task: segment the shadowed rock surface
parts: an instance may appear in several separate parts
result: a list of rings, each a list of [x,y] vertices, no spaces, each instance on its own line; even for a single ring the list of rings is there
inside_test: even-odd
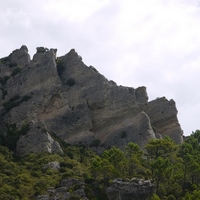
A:
[[[154,185],[151,180],[146,180],[134,178],[129,181],[124,181],[121,179],[114,179],[114,180],[110,187],[107,188],[106,192],[109,199],[110,200],[146,200],[146,199],[151,197],[154,191],[155,186]]]
[[[37,51],[32,60],[30,58],[27,47],[23,45],[21,48],[14,51],[7,57],[0,59],[0,111],[3,123],[0,123],[1,128],[3,131],[3,124],[15,124],[19,128],[26,123],[33,123],[30,129],[25,135],[21,135],[17,145],[17,154],[22,155],[32,152],[48,151],[49,152],[62,151],[59,144],[51,137],[52,133],[67,143],[94,146],[101,150],[110,147],[114,145],[122,149],[128,142],[134,142],[138,144],[142,147],[147,143],[149,139],[156,138],[157,135],[163,136],[168,135],[177,143],[182,143],[182,131],[177,118],[177,111],[175,103],[173,100],[168,101],[165,97],[149,102],[145,86],[135,88],[119,86],[113,81],[109,81],[92,66],[87,67],[74,49],[62,57],[56,57],[56,49],[49,49],[42,47],[38,47]],[[43,132],[37,128],[39,123],[43,126]]]
[[[47,190],[47,194],[43,195],[40,195],[35,199],[40,200],[60,200],[75,199],[79,199],[77,198],[84,200],[88,200],[88,198],[86,196],[84,189],[84,182],[81,181],[81,180],[70,178],[62,180],[60,186],[56,188],[48,188]]]

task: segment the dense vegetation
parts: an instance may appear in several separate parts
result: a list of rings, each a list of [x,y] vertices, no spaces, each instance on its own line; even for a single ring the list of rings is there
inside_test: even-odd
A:
[[[106,150],[100,155],[98,155],[88,148],[63,145],[64,154],[50,154],[46,153],[36,154],[30,154],[24,157],[18,157],[9,149],[13,150],[9,143],[8,147],[1,145],[0,148],[0,199],[30,199],[39,194],[44,194],[48,187],[57,187],[62,179],[71,177],[80,179],[85,181],[86,185],[85,190],[87,197],[94,200],[107,199],[105,192],[105,188],[109,186],[113,179],[120,177],[126,179],[134,177],[149,179],[153,179],[155,184],[155,193],[151,200],[160,199],[164,199],[195,200],[200,199],[200,131],[196,130],[182,145],[177,145],[168,137],[162,139],[150,140],[143,151],[137,144],[129,143],[123,151],[115,147]],[[52,161],[58,161],[60,164],[60,170],[53,170],[50,168],[44,168],[44,165]]]

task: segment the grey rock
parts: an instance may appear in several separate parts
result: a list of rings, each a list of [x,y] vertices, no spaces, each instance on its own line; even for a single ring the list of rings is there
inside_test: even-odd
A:
[[[74,195],[79,197],[80,199],[84,200],[88,200],[84,191],[84,187],[85,183],[82,181],[77,179],[71,178],[67,179],[62,180],[59,186],[60,187],[54,188],[48,188],[47,190],[47,194],[43,195],[40,195],[35,198],[38,200],[55,200],[55,199],[59,200],[63,200],[68,199]]]
[[[0,108],[3,114],[3,121],[6,123],[16,124],[18,128],[26,122],[33,122],[36,124],[44,124],[46,132],[39,132],[33,125],[26,136],[21,136],[17,144],[17,153],[23,155],[31,151],[36,152],[36,147],[41,151],[55,152],[53,149],[60,149],[57,143],[53,141],[49,134],[51,132],[67,143],[72,144],[79,144],[98,147],[97,152],[114,145],[122,149],[130,142],[134,142],[138,144],[142,147],[151,139],[168,135],[178,143],[182,142],[182,131],[177,118],[177,109],[174,101],[163,98],[149,102],[145,86],[136,88],[119,86],[112,81],[108,80],[93,67],[89,67],[84,64],[81,58],[74,49],[62,57],[56,57],[56,49],[48,49],[43,47],[39,47],[32,60],[26,64],[19,73],[10,77],[10,70],[6,63],[8,59],[4,59],[1,65],[0,77],[4,77],[7,73],[9,77],[1,86],[0,95]],[[27,53],[27,49],[24,45],[20,50],[16,50],[12,54],[13,59],[19,57],[17,52],[22,52]],[[35,141],[35,147],[31,144],[31,140]],[[44,147],[48,143],[52,148]],[[10,105],[6,109],[5,105]],[[18,96],[17,100],[14,99]]]
[[[134,178],[129,181],[125,181],[121,179],[114,179],[113,182],[110,187],[107,188],[106,192],[109,199],[110,200],[146,200],[146,199],[151,197],[154,192],[155,187],[152,181],[150,180],[146,180]]]
[[[60,163],[56,161],[52,161],[54,162],[50,162],[43,166],[43,169],[45,169],[49,168],[53,170],[59,170],[60,168]]]
[[[29,64],[30,62],[30,55],[28,53],[28,48],[24,45],[22,45],[20,49],[14,50],[10,55],[10,62],[11,64],[15,64],[20,67],[24,67],[24,66]]]
[[[21,135],[18,141],[17,142],[16,153],[21,156],[28,155],[26,154],[33,153],[47,152],[52,153],[63,153],[62,149],[59,143],[53,139],[50,135],[46,130],[44,126],[41,125],[43,124],[33,124],[30,129],[26,135]]]
[[[169,100],[169,101],[164,97],[160,98],[157,98],[157,99],[150,102],[148,104],[146,111],[147,115],[149,116],[151,120],[151,124],[157,134],[158,133],[160,136],[165,137],[163,136],[168,136],[174,140],[177,144],[179,144],[183,142],[183,136],[182,138],[183,132],[183,130],[182,130],[177,118],[178,111],[177,110],[174,100]]]

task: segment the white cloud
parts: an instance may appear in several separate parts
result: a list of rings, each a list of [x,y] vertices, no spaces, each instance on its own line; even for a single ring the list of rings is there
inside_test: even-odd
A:
[[[79,54],[83,57],[83,61],[88,65],[92,65],[98,69],[102,74],[122,85],[137,87],[141,85],[146,85],[150,99],[154,99],[157,97],[165,96],[169,99],[173,98],[177,103],[180,122],[186,134],[190,134],[193,130],[200,129],[197,119],[200,117],[199,110],[200,106],[198,102],[200,95],[198,92],[200,68],[199,69],[200,57],[199,51],[200,49],[200,5],[198,0],[167,0],[154,0],[150,1],[132,0],[121,1],[117,0],[78,0],[74,1],[68,0],[45,0],[41,1],[37,0],[28,2],[24,0],[17,1],[9,0],[0,3],[0,21],[1,25],[0,40],[0,57],[6,56],[13,50],[24,44],[28,46],[31,55],[34,53],[37,46],[53,47],[58,48],[58,55],[62,55],[68,52],[71,48],[75,48]]]
[[[53,15],[53,20],[57,19],[55,20],[63,19],[63,18],[73,22],[81,21],[80,22],[85,20],[95,12],[99,10],[100,8],[109,3],[109,1],[107,0],[92,0],[94,1],[86,0],[78,0],[74,1],[68,0],[51,0],[46,3],[44,7],[44,11],[48,14]]]

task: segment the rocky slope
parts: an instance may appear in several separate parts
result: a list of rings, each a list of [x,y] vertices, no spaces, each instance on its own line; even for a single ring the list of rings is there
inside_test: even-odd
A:
[[[48,151],[49,152],[62,152],[61,145],[51,137],[54,135],[67,143],[74,144],[80,144],[90,146],[98,146],[99,150],[110,147],[114,145],[123,149],[124,145],[131,141],[136,143],[143,147],[149,139],[168,135],[177,143],[182,143],[182,130],[177,118],[177,111],[175,103],[173,100],[168,101],[165,97],[149,102],[145,87],[134,88],[118,86],[115,82],[108,80],[93,67],[84,65],[81,57],[73,49],[68,53],[61,57],[56,57],[56,49],[49,49],[41,47],[37,48],[37,52],[31,61],[26,45],[14,51],[7,57],[0,59],[0,108],[1,118],[0,126],[1,134],[6,134],[4,126],[7,124],[15,124],[19,130],[24,124],[29,124],[31,129],[25,134],[21,134],[17,144],[17,154],[24,155],[30,152]]]

